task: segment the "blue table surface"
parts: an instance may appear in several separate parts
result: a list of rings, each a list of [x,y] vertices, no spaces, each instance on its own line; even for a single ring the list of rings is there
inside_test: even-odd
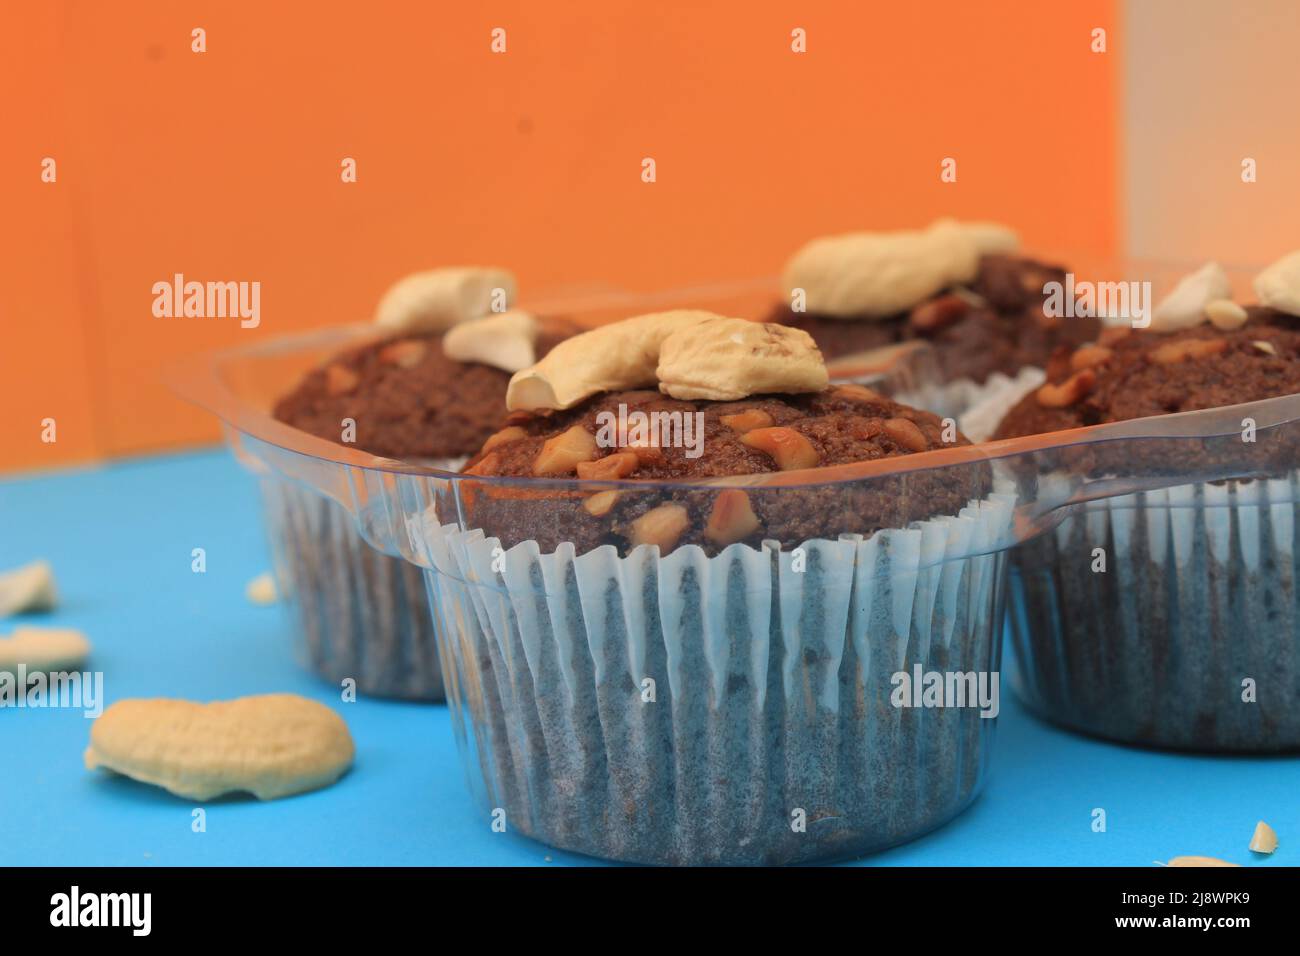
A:
[[[244,597],[247,581],[270,568],[254,483],[223,450],[204,451],[0,481],[0,570],[45,557],[52,562],[63,602],[54,613],[22,617],[27,623],[80,628],[93,642],[92,668],[104,672],[105,697],[175,696],[203,700],[286,690],[332,705],[346,720],[358,746],[355,768],[337,784],[322,791],[268,803],[235,796],[206,803],[206,832],[191,829],[193,803],[121,777],[85,770],[82,759],[91,723],[79,710],[0,708],[0,865],[578,865],[596,862],[492,829],[470,802],[445,706],[360,699],[351,703],[296,664],[283,608],[255,606]],[[981,798],[957,820],[925,837],[861,862],[879,865],[1142,865],[1184,854],[1209,855],[1248,865],[1300,864],[1300,758],[1232,758],[1178,755],[1121,747],[1063,732],[1033,719],[1005,693],[991,776]],[[1257,819],[1276,828],[1282,847],[1265,859],[1246,849]],[[191,572],[191,549],[206,549],[207,573]],[[1106,810],[1106,832],[1092,831],[1094,807]]]

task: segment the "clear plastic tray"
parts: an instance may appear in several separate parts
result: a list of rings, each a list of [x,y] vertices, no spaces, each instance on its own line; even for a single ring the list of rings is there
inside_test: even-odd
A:
[[[424,568],[444,680],[470,788],[484,812],[543,842],[604,857],[666,863],[778,863],[856,855],[906,840],[947,821],[977,795],[987,769],[993,724],[978,708],[891,699],[903,674],[973,675],[990,683],[997,672],[1009,553],[1013,553],[1011,622],[1019,692],[1047,717],[1111,737],[1142,739],[1146,720],[1183,721],[1187,692],[1216,694],[1195,706],[1215,714],[1250,705],[1269,749],[1298,746],[1297,549],[1281,529],[1295,529],[1296,478],[1278,464],[1300,446],[1300,396],[803,472],[688,483],[481,478],[374,457],[311,437],[271,420],[266,409],[310,365],[354,340],[358,332],[337,330],[195,359],[172,377],[181,393],[221,417],[238,458],[259,475],[297,483],[337,502],[371,546]],[[1109,645],[1108,656],[1152,655],[1153,625],[1174,636],[1167,660],[1129,674],[1085,704],[1070,697],[1077,679],[1111,680],[1104,667],[1068,649],[1078,603],[1058,599],[1092,550],[1044,555],[1024,542],[1055,540],[1104,509],[1113,522],[1098,546],[1116,553],[1106,573],[1121,593],[1136,557],[1123,549],[1137,522],[1153,542],[1130,598],[1140,607],[1149,582],[1196,562],[1226,604],[1188,619],[1179,600],[1202,579],[1186,578],[1158,622],[1140,618]],[[802,516],[770,540],[715,549],[599,548],[580,554],[564,541],[579,502],[596,490],[615,490],[650,504],[678,502],[701,508],[739,487],[759,511]],[[565,311],[579,320],[647,311],[682,302],[739,315],[761,315],[774,297],[770,288],[694,291],[661,298],[612,297],[595,307]],[[1286,607],[1263,642],[1237,630],[1231,611],[1272,592]],[[1143,713],[1106,727],[1094,723],[1096,706],[1145,693]],[[1169,523],[1166,536],[1147,529],[1150,506],[1192,516]],[[935,496],[970,490],[962,505],[934,511]],[[1241,702],[1239,676],[1257,683],[1255,704]],[[1125,471],[1141,448],[1156,467]],[[1242,443],[1242,419],[1256,422],[1256,442]],[[1068,614],[1041,612],[1054,601]]]

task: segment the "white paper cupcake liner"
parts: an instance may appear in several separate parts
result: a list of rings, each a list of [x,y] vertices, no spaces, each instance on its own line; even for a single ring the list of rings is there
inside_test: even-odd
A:
[[[1078,507],[1053,531],[1013,549],[1009,619],[1016,660],[1015,689],[1030,707],[1050,720],[1113,740],[1173,748],[1220,751],[1276,751],[1300,748],[1300,607],[1295,586],[1300,576],[1296,542],[1298,473],[1274,480],[1191,485],[1113,498]],[[1105,573],[1092,571],[1097,547],[1107,556]],[[1254,683],[1254,701],[1245,700],[1248,679]]]
[[[992,375],[989,380],[977,389],[966,390],[963,396],[964,408],[958,419],[959,430],[972,442],[985,442],[992,438],[1007,411],[1018,403],[1024,396],[1038,388],[1045,382],[1046,376],[1044,370],[1034,367],[1023,368],[1013,379],[999,374]]]
[[[975,436],[966,428],[981,429],[982,418],[970,415],[976,408],[996,408],[1000,411],[1011,406],[1030,390],[1042,384],[1045,377],[1043,370],[1035,367],[1026,367],[1013,376],[995,372],[983,383],[964,378],[944,383],[923,383],[907,389],[895,397],[897,401],[933,412],[941,417],[949,417],[959,421],[959,428],[973,441],[986,441],[998,421],[993,421],[988,433]]]
[[[760,548],[735,544],[710,559],[699,546],[682,546],[665,556],[644,545],[621,557],[610,545],[577,556],[571,544],[545,554],[533,540],[501,552],[496,539],[432,521],[413,532],[428,574],[454,718],[472,788],[487,812],[503,811],[507,828],[565,849],[602,857],[648,863],[786,863],[856,855],[910,839],[948,820],[972,801],[983,781],[994,722],[974,708],[896,708],[890,704],[892,674],[909,669],[995,673],[999,664],[995,614],[1013,498],[1000,492],[961,511],[902,529],[805,543],[806,571],[795,571],[793,554],[768,541]]]
[[[420,570],[402,559],[388,556],[368,545],[356,529],[354,519],[342,506],[313,490],[270,476],[261,481],[264,510],[281,596],[288,604],[296,632],[298,656],[310,670],[334,684],[353,678],[359,692],[378,696],[435,701],[444,700],[443,680],[424,581]]]

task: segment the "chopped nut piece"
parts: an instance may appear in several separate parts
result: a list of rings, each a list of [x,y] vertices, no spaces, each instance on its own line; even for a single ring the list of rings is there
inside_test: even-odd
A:
[[[595,517],[600,517],[609,513],[616,501],[620,493],[613,490],[607,490],[594,493],[584,500],[583,507],[589,514]]]
[[[987,299],[983,296],[969,288],[960,286],[952,290],[952,294],[961,298],[972,308],[982,308],[987,307],[988,303]]]
[[[1236,330],[1248,321],[1248,314],[1245,308],[1228,299],[1220,299],[1208,302],[1204,309],[1204,314],[1215,327],[1224,331]]]
[[[1265,821],[1258,821],[1253,835],[1249,845],[1250,850],[1257,853],[1270,854],[1276,850],[1279,841],[1274,830]]]
[[[734,431],[742,434],[757,428],[769,427],[773,424],[773,420],[768,412],[758,409],[749,409],[742,412],[720,417],[721,423]]]
[[[883,422],[883,430],[886,435],[897,444],[913,452],[922,452],[928,450],[929,446],[925,435],[915,423],[905,418],[890,418]]]
[[[631,522],[633,545],[656,545],[665,550],[674,546],[689,524],[688,512],[682,505],[670,503],[658,506]]]
[[[1179,856],[1169,860],[1167,866],[1172,867],[1235,867],[1241,865],[1214,858],[1203,856]]]
[[[427,348],[425,342],[410,339],[392,342],[381,349],[378,354],[381,361],[397,365],[404,368],[412,368],[419,364],[426,353]]]
[[[1103,364],[1112,357],[1113,351],[1109,348],[1097,345],[1082,346],[1073,353],[1070,359],[1070,367],[1073,372]]]
[[[267,605],[274,604],[278,599],[278,592],[274,578],[270,573],[266,572],[251,580],[246,587],[246,597],[251,603],[259,605]]]
[[[1049,307],[1046,301],[1039,308],[1030,310],[1030,314],[1034,322],[1041,328],[1045,330],[1053,330],[1059,328],[1063,323],[1063,316],[1049,314],[1048,309]]]
[[[910,311],[910,322],[913,327],[921,331],[937,331],[959,320],[970,311],[970,305],[963,297],[953,294],[947,294],[917,305]]]
[[[1251,344],[1254,348],[1263,353],[1275,356],[1279,355],[1273,343],[1265,340],[1253,340]]]
[[[1100,346],[1110,346],[1123,339],[1127,338],[1132,333],[1132,327],[1129,325],[1105,325],[1097,336],[1097,344]]]
[[[593,435],[580,425],[574,425],[564,432],[546,441],[534,464],[533,470],[535,475],[559,475],[573,472],[579,462],[590,461],[596,454],[597,444]]]
[[[1169,342],[1158,347],[1151,352],[1150,359],[1157,364],[1174,364],[1187,360],[1199,360],[1219,354],[1227,349],[1229,343],[1223,339],[1190,339],[1192,340]]]
[[[481,450],[486,452],[502,444],[526,437],[528,433],[520,426],[509,426],[488,437],[485,441]]]
[[[737,542],[749,536],[759,527],[759,520],[752,509],[749,497],[745,492],[737,489],[728,489],[719,493],[716,499],[705,529],[705,535],[709,540],[724,546]]]
[[[40,560],[8,572],[0,572],[0,617],[27,611],[50,610],[57,605],[57,596],[52,569],[48,562]]]
[[[663,452],[657,441],[657,435],[649,438],[625,441],[623,447],[628,451],[636,455],[640,461],[657,461],[663,457]]]
[[[350,393],[358,386],[360,379],[356,372],[345,366],[336,364],[328,367],[327,372],[326,388],[328,393],[335,396]]]
[[[864,441],[874,439],[884,431],[883,426],[879,419],[866,419],[858,418],[853,420],[849,427],[850,433],[854,438]]]
[[[468,475],[489,475],[494,473],[498,469],[501,459],[499,453],[495,452],[491,452],[486,455],[477,463],[471,467],[464,469],[462,473]]]
[[[816,467],[820,461],[820,455],[805,436],[789,427],[770,427],[751,430],[741,437],[741,442],[771,456],[781,471],[794,470]]]
[[[1029,268],[1020,273],[1019,282],[1023,291],[1031,295],[1046,296],[1045,285],[1051,280],[1050,276],[1037,269]]]
[[[877,392],[863,385],[850,383],[834,387],[833,395],[838,398],[842,398],[852,401],[860,401],[875,404],[883,403],[888,400]]]
[[[1084,369],[1077,372],[1065,381],[1056,385],[1049,383],[1042,386],[1037,393],[1037,401],[1041,406],[1051,408],[1062,408],[1071,406],[1090,393],[1096,382],[1096,374],[1090,369]]]
[[[615,453],[593,461],[578,462],[576,466],[577,476],[581,479],[606,480],[616,480],[625,478],[632,474],[640,464],[640,459],[633,451]]]

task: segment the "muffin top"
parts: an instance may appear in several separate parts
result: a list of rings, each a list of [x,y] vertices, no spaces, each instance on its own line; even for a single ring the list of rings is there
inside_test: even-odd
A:
[[[1064,283],[1064,269],[1012,253],[1019,242],[1012,231],[990,224],[961,224],[943,220],[923,232],[858,234],[814,240],[797,253],[786,268],[785,283],[793,301],[802,289],[804,312],[783,304],[771,315],[773,321],[807,330],[829,358],[915,339],[932,342],[944,379],[969,378],[982,382],[997,371],[1011,376],[1024,366],[1044,364],[1058,344],[1079,345],[1096,336],[1101,324],[1093,317],[1052,317],[1044,307],[1048,282]]]
[[[1153,323],[1151,330],[1133,330],[1126,326],[1107,327],[1097,341],[1073,350],[1060,348],[1048,364],[1046,384],[1022,398],[1002,419],[993,437],[1006,438],[1252,402],[1300,392],[1300,319],[1264,305],[1239,306],[1223,298],[1204,305],[1209,309],[1205,320],[1193,325],[1182,315],[1163,323]],[[1220,469],[1224,475],[1293,467],[1300,459],[1300,449],[1279,435],[1242,438],[1236,435],[1214,441],[1154,440],[1110,446],[1106,442],[1078,446],[1069,452],[1075,465],[1094,473],[1120,470],[1136,474],[1167,472],[1175,462],[1181,470]]]
[[[985,465],[936,472],[922,471],[864,481],[818,484],[815,470],[803,481],[774,488],[634,487],[638,481],[679,482],[810,469],[896,457],[968,443],[955,429],[930,413],[903,406],[859,385],[828,387],[820,354],[805,332],[698,313],[665,313],[614,324],[573,338],[533,369],[520,372],[512,386],[516,409],[465,468],[470,475],[588,479],[626,482],[616,487],[530,490],[520,484],[471,486],[470,521],[509,546],[533,538],[546,551],[571,541],[580,552],[608,543],[622,549],[655,543],[665,550],[691,542],[712,553],[737,541],[755,545],[769,538],[789,544],[847,533],[864,534],[943,514],[954,514],[988,491],[990,475]],[[648,345],[640,369],[579,369],[577,358],[599,365],[605,355],[625,354],[633,338],[644,344],[654,329],[669,329],[659,342]],[[523,387],[552,377],[545,388]],[[582,386],[566,381],[571,369]]]
[[[487,310],[508,305],[514,290],[514,278],[500,269],[442,269],[407,277],[393,286],[377,307],[376,325],[392,334],[382,340],[352,347],[312,371],[274,405],[272,414],[278,420],[329,441],[344,444],[344,419],[356,422],[345,443],[377,456],[407,459],[450,459],[471,454],[498,427],[510,374],[548,352],[554,344],[579,330],[574,324],[559,318],[536,318],[514,310],[484,315]],[[501,294],[499,302],[492,301],[494,291]]]
[[[1268,308],[1246,306],[1247,323],[1230,331],[1202,325],[1167,334],[1118,327],[1104,332],[1099,341],[1073,350],[1059,349],[1048,364],[1046,384],[1020,401],[1002,420],[996,437],[1021,436],[1152,416],[1226,406],[1300,392],[1300,332],[1296,320]]]
[[[321,438],[342,444],[343,418],[356,422],[354,448],[379,456],[400,459],[448,459],[472,454],[500,425],[510,373],[483,363],[458,361],[445,354],[441,333],[416,333],[354,347],[337,354],[326,364],[309,372],[294,388],[274,405],[274,418]],[[579,330],[574,324],[558,318],[540,320],[536,351],[543,356],[555,343]]]

